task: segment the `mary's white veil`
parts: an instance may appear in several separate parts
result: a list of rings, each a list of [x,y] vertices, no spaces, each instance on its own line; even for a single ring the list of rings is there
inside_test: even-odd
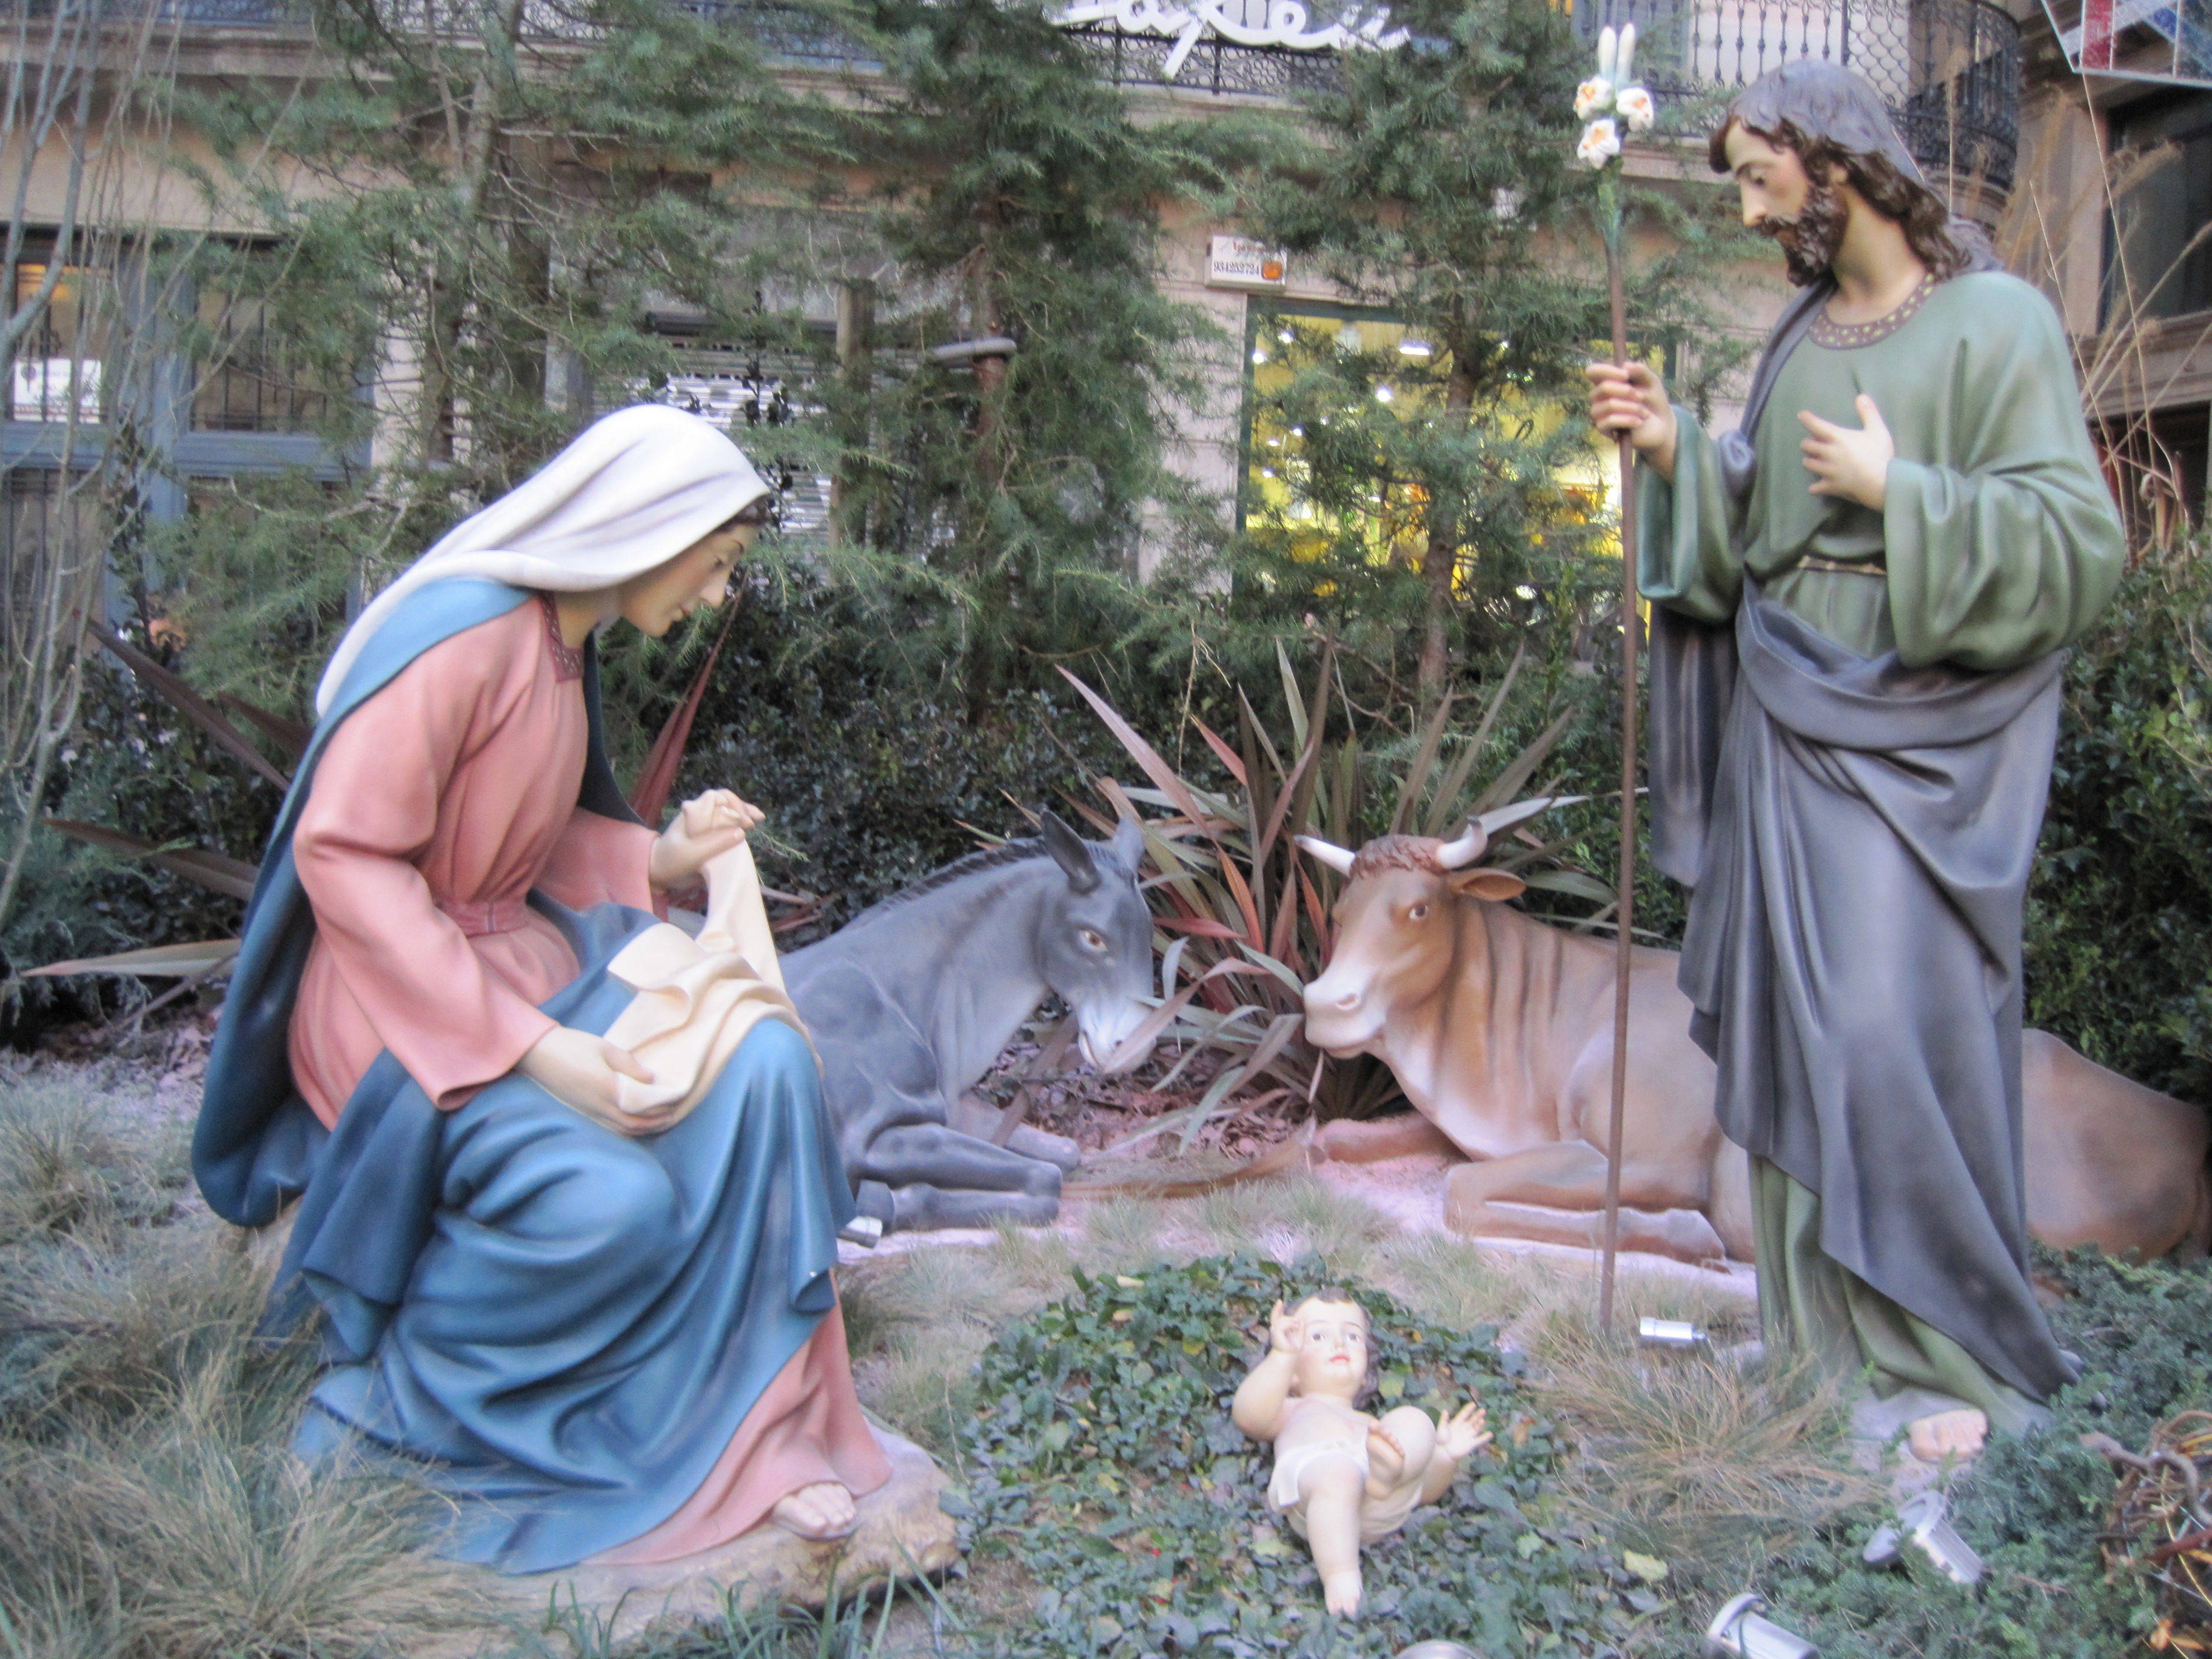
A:
[[[697,416],[659,404],[640,404],[616,411],[594,422],[528,480],[455,526],[380,594],[359,616],[337,647],[317,689],[317,714],[325,712],[365,644],[408,594],[429,582],[451,577],[476,577],[552,592],[588,591],[611,586],[672,559],[769,491],[769,487],[736,445],[715,426]]]

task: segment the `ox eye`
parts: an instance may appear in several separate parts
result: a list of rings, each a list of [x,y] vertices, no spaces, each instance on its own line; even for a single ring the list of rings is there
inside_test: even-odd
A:
[[[1095,929],[1085,927],[1078,930],[1078,938],[1082,945],[1087,950],[1102,952],[1107,949],[1107,942],[1103,935]]]
[[[1408,921],[1418,922],[1425,920],[1431,912],[1431,905],[1425,902],[1410,908],[1407,914]]]

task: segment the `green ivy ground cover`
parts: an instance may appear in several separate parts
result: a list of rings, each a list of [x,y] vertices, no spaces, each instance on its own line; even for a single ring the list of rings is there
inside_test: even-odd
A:
[[[2110,1659],[2148,1651],[2163,1613],[2158,1579],[2139,1565],[2106,1570],[2099,1550],[2116,1488],[2111,1465],[2079,1443],[2085,1433],[2101,1432],[2140,1452],[2157,1425],[2185,1411],[2212,1407],[2212,1263],[2129,1265],[2084,1251],[2063,1259],[2045,1254],[2039,1265],[2063,1280],[2070,1293],[2051,1312],[2055,1334],[2083,1360],[2082,1376],[2053,1400],[2053,1423],[2030,1438],[2000,1438],[1951,1488],[1953,1524],[1984,1559],[1988,1573],[1973,1590],[1960,1589],[1914,1560],[1904,1571],[1866,1568],[1859,1552],[1885,1514],[1868,1510],[1768,1565],[1758,1586],[1790,1626],[1818,1643],[1826,1659],[1889,1659],[1889,1656],[1926,1656],[1928,1659]]]
[[[1367,1605],[1357,1622],[1328,1619],[1306,1549],[1264,1501],[1269,1455],[1229,1421],[1231,1399],[1263,1346],[1267,1310],[1328,1283],[1317,1263],[1280,1264],[1243,1252],[1128,1275],[1078,1276],[1076,1292],[1006,1331],[982,1357],[976,1413],[962,1435],[966,1486],[948,1495],[975,1565],[1011,1565],[1041,1588],[1033,1614],[996,1638],[1007,1659],[1044,1658],[1387,1655],[1424,1638],[1458,1638],[1491,1659],[1613,1654],[1661,1600],[1571,1516],[1559,1493],[1559,1438],[1522,1390],[1518,1356],[1500,1352],[1491,1328],[1463,1333],[1426,1325],[1383,1291],[1353,1285],[1374,1325],[1382,1409],[1411,1402],[1432,1411],[1474,1395],[1488,1410],[1494,1447],[1471,1458],[1447,1498],[1364,1553]]]

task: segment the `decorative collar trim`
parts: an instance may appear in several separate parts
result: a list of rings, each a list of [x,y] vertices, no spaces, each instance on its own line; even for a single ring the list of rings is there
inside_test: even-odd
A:
[[[1815,345],[1832,349],[1846,349],[1867,346],[1886,339],[1899,330],[1920,310],[1938,284],[1932,273],[1928,273],[1899,306],[1882,317],[1861,324],[1840,324],[1832,320],[1825,307],[1811,325],[1807,337]]]
[[[541,591],[537,594],[544,617],[546,639],[558,682],[581,680],[584,670],[584,653],[580,647],[572,647],[565,642],[556,602],[550,592]]]

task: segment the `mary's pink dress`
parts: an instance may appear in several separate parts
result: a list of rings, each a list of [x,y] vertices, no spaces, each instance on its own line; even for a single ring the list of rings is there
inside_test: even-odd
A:
[[[551,601],[540,595],[422,652],[330,736],[292,838],[293,855],[317,926],[288,1033],[292,1071],[300,1092],[325,1126],[335,1126],[371,1066],[387,1050],[441,1113],[456,1113],[500,1079],[557,1022],[539,1006],[578,978],[581,964],[563,927],[527,902],[533,889],[578,913],[611,903],[647,911],[652,831],[578,806],[589,736],[580,653],[562,644]],[[668,1559],[711,1547],[760,1524],[780,1498],[811,1482],[836,1481],[861,1494],[886,1480],[889,1468],[856,1401],[841,1316],[833,1307],[769,1382],[696,1491],[665,1493],[666,1519],[597,1559],[635,1563]],[[586,1150],[578,1180],[593,1179],[592,1150],[603,1140],[606,1172],[629,1204],[653,1203],[653,1164],[620,1136],[579,1116],[559,1132]],[[559,1332],[523,1331],[509,1352],[535,1357]]]

